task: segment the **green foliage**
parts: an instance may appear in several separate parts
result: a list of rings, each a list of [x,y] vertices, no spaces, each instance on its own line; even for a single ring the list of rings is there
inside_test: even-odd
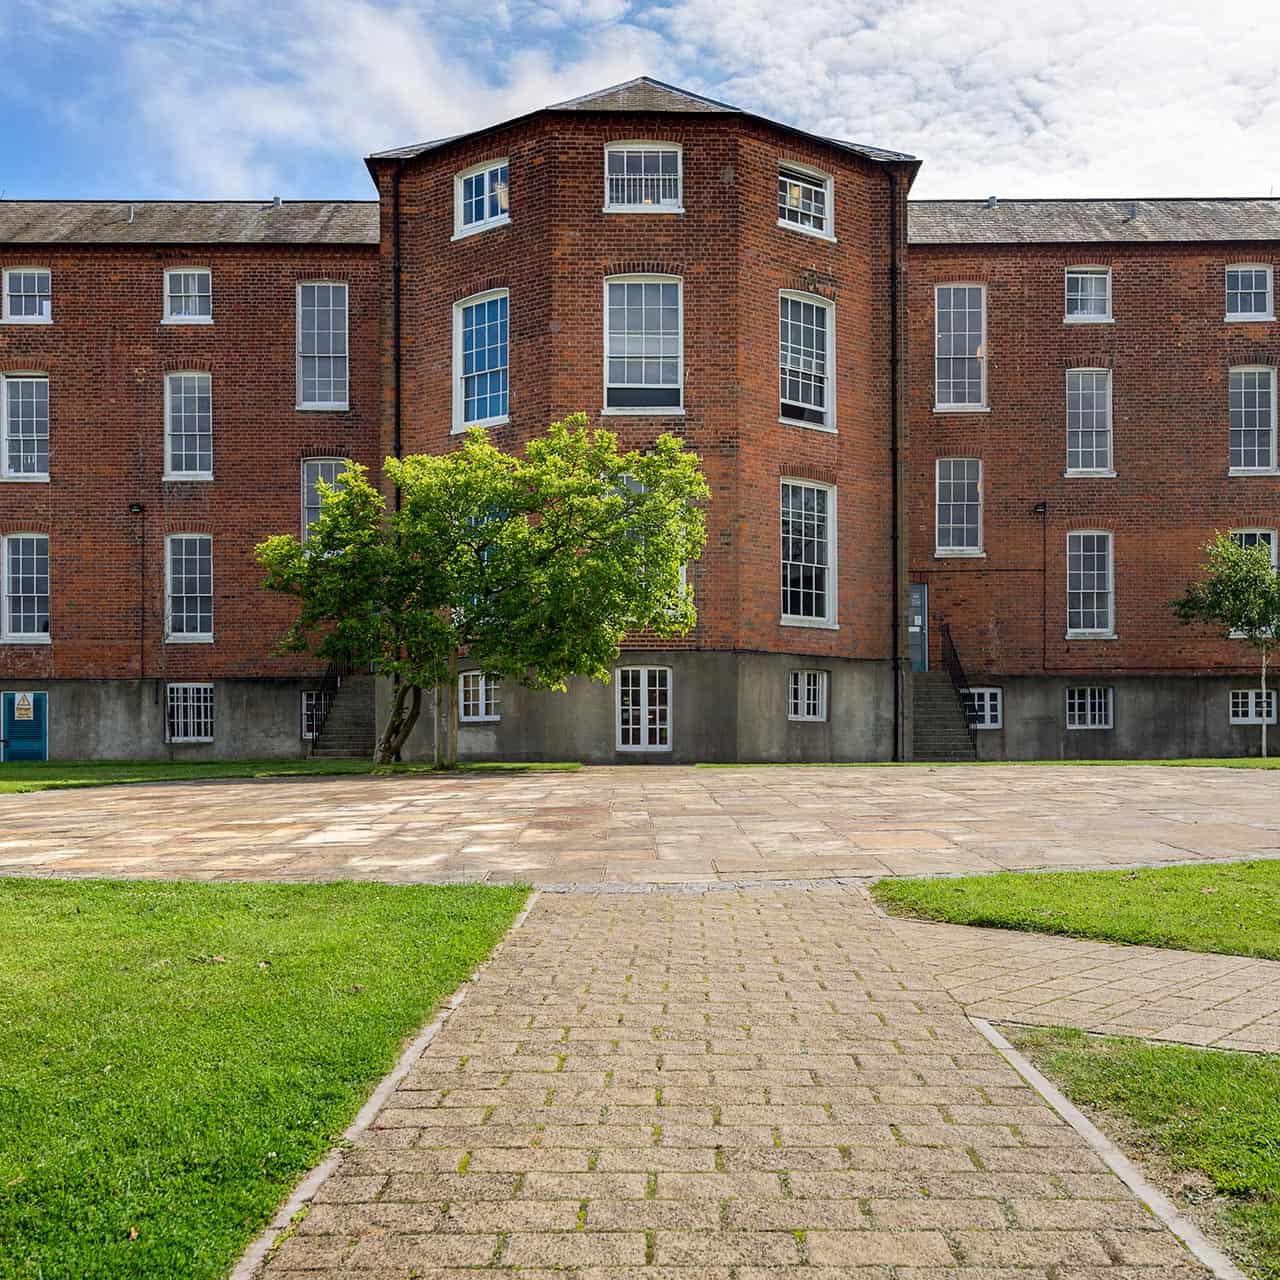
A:
[[[296,1182],[340,1136],[376,1081],[391,1067],[405,1038],[488,955],[526,898],[520,887],[143,883],[0,879],[0,1277],[7,1279],[221,1278]]]
[[[524,456],[503,453],[480,428],[469,431],[456,452],[385,460],[386,477],[401,492],[401,506],[391,511],[359,466],[348,469],[336,491],[322,485],[323,507],[305,545],[292,535],[274,537],[257,548],[269,588],[298,598],[300,614],[285,639],[285,646],[376,668],[420,689],[450,685],[459,651],[488,673],[535,688],[563,689],[571,675],[607,679],[626,632],[644,628],[662,637],[688,633],[696,619],[691,593],[681,584],[681,566],[699,557],[706,537],[701,504],[710,494],[696,458],[675,435],[663,434],[648,452],[620,452],[614,434],[589,429],[585,416],[576,414],[529,443]]]
[[[1011,872],[940,879],[881,880],[874,887],[875,898],[894,913],[975,926],[999,927],[1162,947],[1280,959],[1280,861],[1257,861],[1245,863],[1097,872]]]
[[[1230,534],[1220,533],[1206,547],[1206,575],[1203,581],[1192,585],[1184,596],[1173,602],[1174,613],[1183,624],[1205,623],[1236,633],[1261,650],[1270,650],[1280,632],[1280,575],[1272,566],[1269,549],[1261,544],[1243,548]]]

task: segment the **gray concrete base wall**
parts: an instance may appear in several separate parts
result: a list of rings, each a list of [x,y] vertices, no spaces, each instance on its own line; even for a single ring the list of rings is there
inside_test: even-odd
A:
[[[305,755],[308,744],[301,739],[300,692],[315,687],[316,681],[230,679],[214,681],[214,742],[208,743],[172,744],[165,742],[165,681],[150,680],[0,680],[0,690],[19,689],[42,690],[48,693],[49,758],[67,760],[184,760],[297,758]]]
[[[974,679],[974,683],[1004,689],[1003,729],[979,731],[976,736],[979,758],[997,760],[1064,759],[1141,759],[1223,757],[1258,755],[1261,726],[1229,724],[1230,691],[1257,687],[1257,677],[1153,677],[1101,675],[1087,678],[1047,676]],[[1090,685],[1113,688],[1113,728],[1109,730],[1066,729],[1066,689]],[[1267,728],[1273,754],[1280,746],[1280,734],[1274,724]]]
[[[777,761],[887,760],[893,756],[892,668],[889,663],[847,661],[766,654],[675,650],[624,653],[617,665],[666,666],[672,670],[671,751],[617,750],[616,684],[574,679],[565,693],[529,691],[509,684],[502,689],[500,721],[459,725],[460,758],[599,763],[667,763]],[[787,720],[788,672],[806,667],[829,671],[829,707],[825,723],[794,722]],[[429,759],[434,751],[431,708],[425,705],[422,716],[402,754],[404,759]],[[384,722],[391,698],[390,682],[382,681],[378,693],[379,725]]]

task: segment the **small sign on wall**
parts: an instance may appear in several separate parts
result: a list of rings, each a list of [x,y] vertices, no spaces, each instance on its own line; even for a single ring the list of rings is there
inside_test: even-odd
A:
[[[18,693],[15,700],[14,719],[18,721],[34,721],[34,711],[32,694],[27,693]]]

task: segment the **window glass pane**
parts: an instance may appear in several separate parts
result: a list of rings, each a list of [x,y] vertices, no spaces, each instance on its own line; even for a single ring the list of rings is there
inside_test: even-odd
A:
[[[1112,690],[1108,687],[1084,687],[1080,688],[1068,688],[1066,696],[1067,728],[1111,729],[1112,725]]]
[[[671,746],[670,673],[668,668],[632,667],[618,670],[618,746],[622,749],[667,749]]]
[[[299,322],[298,346],[300,403],[306,406],[325,406],[346,407],[348,390],[347,334],[347,285],[327,282],[301,285],[299,291]]]
[[[9,320],[44,321],[51,319],[51,275],[48,270],[36,269],[7,270],[4,274],[4,316]]]
[[[169,635],[176,636],[212,636],[212,584],[211,539],[204,535],[172,536],[168,542],[169,564]]]
[[[1229,373],[1229,465],[1234,468],[1265,469],[1272,466],[1274,453],[1274,413],[1273,392],[1274,372],[1269,369],[1238,369]]]
[[[508,296],[504,295],[464,306],[461,315],[461,347],[462,417],[466,424],[488,422],[508,415],[508,368],[509,346],[508,321]]]
[[[606,291],[606,348],[607,366],[606,405],[613,407],[678,407],[681,403],[680,359],[682,352],[680,289],[677,282],[621,280],[609,280]]]
[[[937,461],[936,500],[936,545],[939,550],[981,550],[981,461],[977,459],[945,458]]]
[[[322,481],[332,487],[343,487],[338,484],[339,477],[348,467],[345,459],[308,459],[303,462],[302,482],[303,486],[303,542],[307,538],[310,527],[320,515],[322,500],[317,485]]]
[[[1227,307],[1227,316],[1266,316],[1271,314],[1273,309],[1271,294],[1272,273],[1265,267],[1228,268],[1226,275]]]
[[[1068,630],[1110,634],[1112,625],[1111,535],[1106,533],[1072,533],[1068,538]]]
[[[979,286],[942,286],[936,290],[936,354],[935,359],[936,403],[940,405],[980,405],[984,404],[983,363],[985,356],[983,288]]]
[[[213,687],[209,684],[172,684],[167,687],[167,739],[172,742],[193,741],[213,741]]]
[[[8,377],[0,379],[5,393],[4,418],[4,472],[10,475],[44,476],[48,474],[49,416],[49,393],[47,377]]]
[[[1068,271],[1066,275],[1066,313],[1068,317],[1108,318],[1110,314],[1110,273],[1104,269]]]
[[[171,271],[167,274],[168,290],[168,315],[172,318],[211,318],[211,274],[207,271]]]
[[[828,620],[829,610],[828,577],[830,562],[830,531],[828,517],[828,489],[819,486],[788,482],[781,486],[781,565],[782,613],[784,617]]]
[[[6,597],[4,603],[4,620],[6,633],[13,636],[44,636],[49,634],[49,560],[48,537],[41,535],[15,535],[4,539]]]
[[[784,296],[780,299],[780,382],[781,416],[799,421],[826,424],[827,413],[828,308],[814,301]]]
[[[820,232],[827,232],[827,185],[824,180],[782,167],[778,175],[778,215],[780,222]]]
[[[210,474],[212,470],[211,377],[204,373],[169,374],[167,379],[169,474]]]
[[[1067,470],[1109,470],[1111,465],[1111,421],[1110,372],[1096,370],[1070,370],[1067,374]]]
[[[611,208],[678,208],[681,203],[678,150],[672,147],[610,147],[606,153],[607,205]]]

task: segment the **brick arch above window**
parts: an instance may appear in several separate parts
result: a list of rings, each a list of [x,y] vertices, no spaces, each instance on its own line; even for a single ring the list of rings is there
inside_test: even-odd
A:
[[[1076,352],[1062,357],[1061,366],[1064,370],[1083,369],[1101,369],[1114,370],[1118,363],[1114,355],[1110,352],[1092,351],[1085,350]]]
[[[783,287],[800,292],[806,292],[836,302],[839,290],[839,283],[837,278],[829,273],[817,271],[811,268],[806,268],[795,273],[791,282]]]
[[[503,290],[510,292],[510,283],[507,277],[500,275],[477,275],[459,283],[451,296],[451,303],[456,303],[477,295]]]
[[[833,486],[837,484],[837,471],[833,468],[789,460],[779,464],[778,471],[779,477],[809,481]]]
[[[682,277],[686,274],[686,266],[682,263],[660,260],[625,260],[606,264],[602,267],[602,275],[607,276],[630,275],[664,275]]]
[[[1247,366],[1274,368],[1280,366],[1280,350],[1273,347],[1267,348],[1253,342],[1227,342],[1224,358],[1224,368],[1235,368]]]

